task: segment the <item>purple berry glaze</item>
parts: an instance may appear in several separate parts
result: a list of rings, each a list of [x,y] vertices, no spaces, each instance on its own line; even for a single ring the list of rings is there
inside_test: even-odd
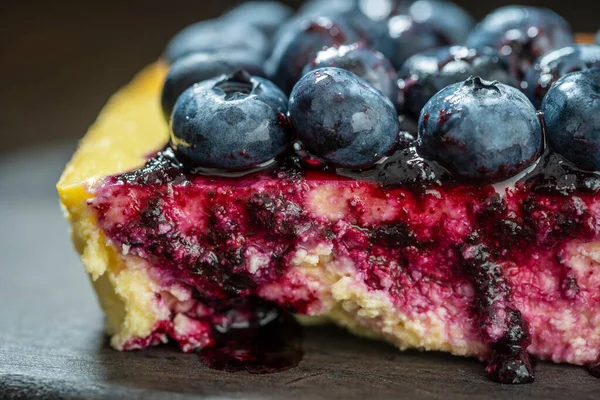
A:
[[[199,353],[200,359],[211,368],[230,372],[247,371],[253,374],[262,374],[283,371],[298,365],[303,356],[302,343],[302,328],[292,315],[284,311],[280,307],[255,297],[228,300],[219,302],[214,305],[215,313],[211,316],[213,344],[201,349]]]

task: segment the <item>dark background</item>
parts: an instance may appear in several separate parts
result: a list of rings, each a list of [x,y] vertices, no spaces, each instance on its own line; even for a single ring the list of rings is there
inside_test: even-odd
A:
[[[110,95],[129,80],[142,67],[158,57],[168,39],[182,27],[195,21],[216,16],[237,1],[174,0],[169,1],[67,0],[0,0],[0,157],[4,155],[1,151],[33,145],[43,145],[62,140],[72,141],[82,136]],[[522,1],[521,4],[542,5],[556,10],[569,20],[576,31],[596,31],[599,27],[600,2],[582,1],[541,0],[537,1]],[[507,2],[464,0],[458,2],[478,18]],[[288,4],[297,5],[302,1],[289,0]]]

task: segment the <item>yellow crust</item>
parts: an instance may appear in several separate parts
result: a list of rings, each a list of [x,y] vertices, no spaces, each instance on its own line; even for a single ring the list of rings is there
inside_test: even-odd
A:
[[[165,145],[169,135],[168,128],[160,109],[160,92],[168,67],[160,62],[151,65],[138,74],[132,82],[114,95],[105,107],[80,143],[78,149],[64,171],[57,185],[60,196],[68,195],[69,189],[95,179],[133,169],[143,164],[147,155]]]
[[[112,336],[112,345],[118,348],[130,337],[147,337],[156,321],[164,317],[165,310],[157,309],[152,302],[154,295],[153,283],[148,277],[144,269],[124,268],[123,261],[117,251],[109,244],[96,226],[94,218],[88,210],[86,203],[90,195],[86,189],[94,185],[95,181],[109,175],[133,169],[143,165],[146,156],[166,143],[168,136],[168,127],[160,113],[159,94],[167,69],[163,63],[155,63],[144,70],[128,85],[112,97],[79,145],[78,149],[66,167],[57,185],[57,189],[65,215],[71,225],[71,237],[84,265],[92,280],[101,305],[107,317],[107,331]]]

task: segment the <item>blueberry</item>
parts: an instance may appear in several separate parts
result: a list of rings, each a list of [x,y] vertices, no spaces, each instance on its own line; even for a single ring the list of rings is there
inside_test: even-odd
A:
[[[561,78],[551,87],[543,101],[542,108],[547,128],[547,139],[550,147],[580,168],[588,170],[600,171],[600,70],[586,70],[568,74]]]
[[[164,57],[167,61],[172,62],[181,57],[196,52],[235,51],[239,51],[252,52],[258,56],[265,57],[270,50],[270,42],[266,35],[255,27],[247,23],[230,23],[224,19],[201,21],[185,28],[175,35],[168,44],[164,52]]]
[[[309,16],[322,16],[332,12],[343,12],[357,8],[358,0],[309,0],[304,2],[298,11],[298,15]]]
[[[526,81],[527,82],[526,93],[534,105],[539,108],[545,95],[553,83],[561,77],[569,73],[581,70],[590,69],[600,69],[600,46],[596,45],[579,45],[575,44],[551,52],[539,58],[534,65],[528,70]]]
[[[238,22],[242,22],[247,23],[259,29],[263,32],[268,35],[275,33],[279,26],[289,19],[294,13],[290,7],[282,3],[275,1],[247,1],[236,7],[222,16],[223,19],[231,23]]]
[[[359,0],[359,9],[371,19],[378,21],[379,30],[370,29],[371,40],[369,44],[390,59],[396,68],[400,68],[407,58],[423,51],[441,46],[462,43],[473,24],[473,18],[461,8],[450,2],[431,0],[405,1]]]
[[[300,11],[300,16],[323,17],[329,18],[334,22],[352,29],[360,41],[376,49],[380,45],[386,42],[381,42],[385,37],[385,25],[369,18],[359,9],[356,0],[346,0],[326,1],[322,0],[320,1],[310,1],[303,6]]]
[[[561,17],[549,9],[520,6],[506,6],[497,9],[485,17],[472,31],[466,41],[467,46],[477,48],[488,46],[496,49],[509,60],[509,65],[513,74],[518,81],[522,81],[528,69],[539,57],[553,50],[564,47],[572,43],[574,39],[569,24]]]
[[[294,86],[289,103],[289,113],[291,122],[297,136],[309,152],[320,157],[332,165],[347,168],[358,168],[371,165],[394,149],[398,142],[399,134],[399,122],[392,102],[366,82],[351,72],[342,69],[328,67],[309,72]]]
[[[408,9],[416,0],[357,0],[358,7],[366,16],[375,21],[384,21],[394,16],[402,13],[406,14]]]
[[[446,45],[453,44],[450,37],[446,37],[432,21],[419,22],[415,20],[410,16],[401,14],[392,17],[386,21],[386,29],[384,35],[376,41],[374,46],[388,58],[398,70],[406,60],[413,55],[424,51]]]
[[[414,20],[420,23],[426,23],[435,26],[440,35],[444,36],[450,44],[462,44],[467,38],[469,33],[475,24],[474,18],[465,10],[461,7],[449,1],[429,0],[418,0],[409,6],[407,12]]]
[[[279,33],[273,52],[266,65],[267,73],[278,86],[286,92],[290,91],[301,76],[303,68],[318,51],[328,47],[354,43],[359,39],[354,30],[342,22],[333,20],[327,17],[310,17],[298,19],[285,27],[284,31]]]
[[[426,158],[436,161],[456,176],[470,181],[486,183],[500,181],[513,176],[524,169],[538,158],[543,148],[543,142],[541,124],[535,109],[525,95],[517,89],[497,82],[486,81],[476,77],[449,86],[432,97],[422,110],[418,130],[419,152]]]
[[[287,98],[273,83],[262,78],[252,77],[243,71],[230,75],[226,75],[196,84],[184,91],[175,104],[171,121],[171,143],[178,156],[185,162],[194,167],[211,168],[232,171],[247,169],[268,161],[285,151],[291,141],[285,116],[287,109]]]
[[[203,81],[225,74],[231,74],[242,69],[255,76],[265,76],[261,60],[252,53],[236,52],[227,53],[221,52],[215,53],[193,53],[182,57],[178,59],[171,65],[164,84],[161,97],[161,101],[162,109],[166,119],[169,120],[174,105],[181,93],[194,84]]]
[[[517,86],[516,82],[509,72],[506,62],[500,57],[496,51],[489,48],[485,48],[479,51],[461,46],[447,46],[421,53],[410,57],[403,65],[398,74],[398,84],[400,89],[398,101],[400,112],[416,121],[419,117],[421,110],[430,98],[448,85],[463,81],[471,76],[479,76],[487,80],[495,80],[508,85]]]
[[[386,31],[384,25],[370,19],[356,8],[344,12],[332,13],[331,18],[335,21],[348,25],[356,34],[359,38],[361,42],[367,44],[375,49],[386,42],[382,42],[386,37],[385,35]]]
[[[390,35],[386,21],[390,17],[402,11],[407,12],[409,5],[414,1],[395,0],[391,1],[379,0],[336,0],[332,1],[322,0],[314,0],[306,3],[300,10],[300,15],[316,17],[326,17],[337,23],[352,29],[361,42],[381,52],[388,58],[396,55],[396,43]],[[400,46],[406,46],[403,42]]]
[[[344,69],[352,72],[369,83],[381,92],[394,103],[397,101],[397,96],[398,90],[396,82],[396,73],[394,68],[389,61],[378,51],[354,44],[328,48],[317,53],[311,62],[305,66],[303,74],[309,73],[309,71],[325,67],[335,67]]]

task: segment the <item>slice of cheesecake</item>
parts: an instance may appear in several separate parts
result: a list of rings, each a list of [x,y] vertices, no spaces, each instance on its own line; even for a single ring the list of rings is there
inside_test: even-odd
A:
[[[222,303],[237,299],[265,300],[293,313],[326,318],[361,335],[387,340],[402,349],[412,348],[443,351],[489,361],[488,371],[500,382],[527,382],[534,376],[528,354],[544,359],[581,365],[596,362],[600,356],[600,200],[598,179],[567,169],[549,153],[521,180],[500,186],[447,184],[385,186],[386,180],[396,173],[393,160],[380,168],[376,179],[359,180],[325,172],[305,171],[289,161],[239,178],[197,175],[186,171],[166,147],[170,133],[160,110],[159,97],[167,66],[157,63],[144,70],[134,81],[111,99],[80,145],[57,185],[64,212],[71,224],[71,236],[95,288],[106,317],[112,346],[120,350],[139,349],[173,340],[186,352],[213,346]]]

